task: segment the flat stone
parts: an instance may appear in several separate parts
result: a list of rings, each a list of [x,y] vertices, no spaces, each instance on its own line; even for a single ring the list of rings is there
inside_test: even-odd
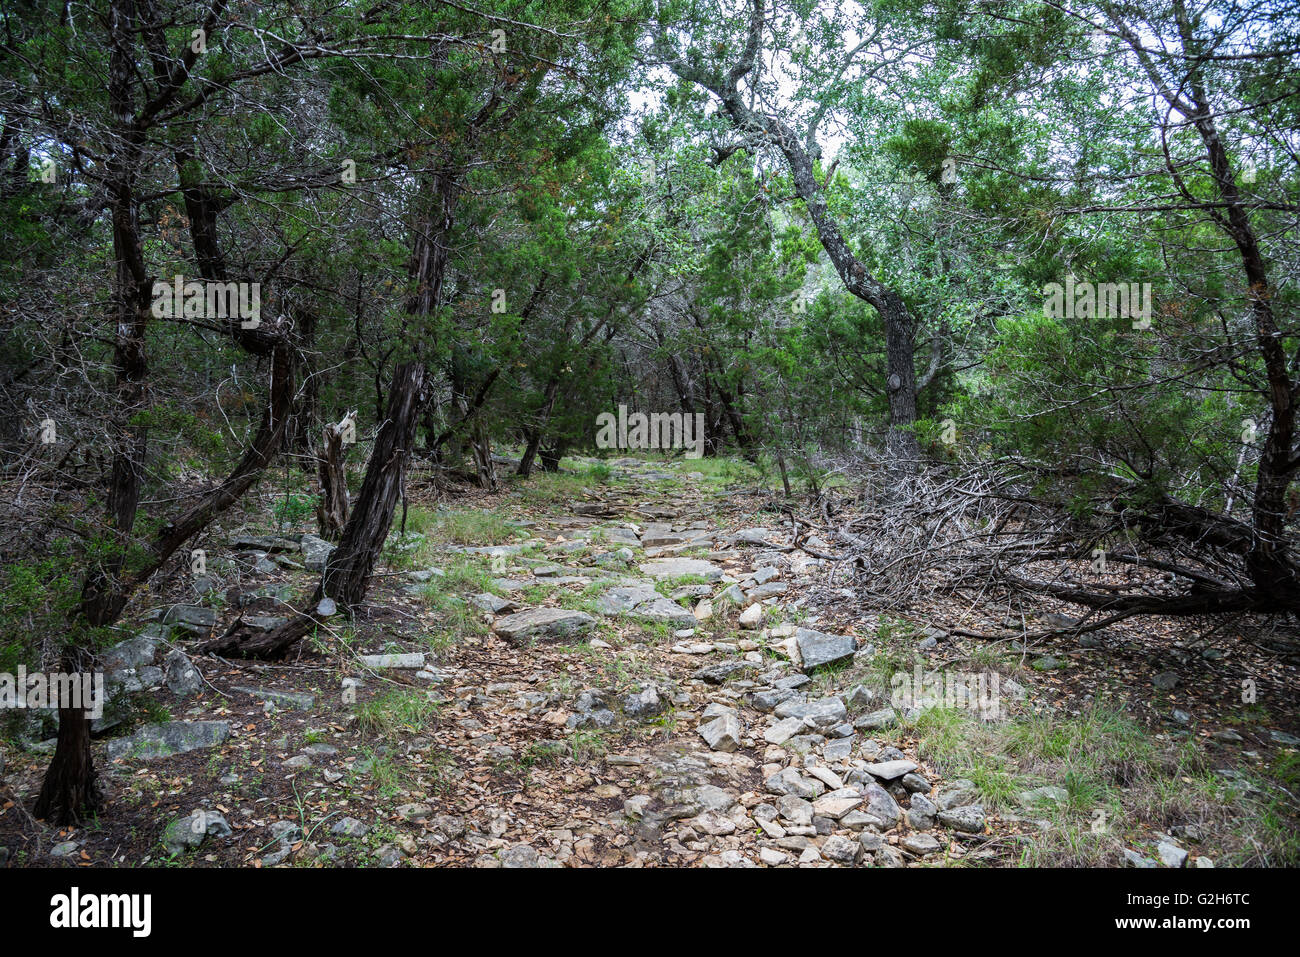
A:
[[[893,760],[883,762],[868,764],[865,769],[875,777],[884,781],[890,781],[900,778],[916,769],[918,765],[914,762],[906,760]]]
[[[710,581],[716,581],[722,577],[722,570],[717,565],[701,559],[681,558],[661,558],[644,562],[638,567],[641,572],[656,579],[698,576]]]
[[[862,804],[863,799],[860,795],[843,793],[846,788],[822,796],[813,803],[813,808],[816,815],[825,817],[838,821]]]
[[[804,730],[804,722],[802,718],[794,717],[780,720],[764,732],[764,739],[771,744],[779,746],[787,742],[790,738]]]
[[[695,625],[697,620],[692,612],[671,599],[660,596],[648,601],[637,605],[631,613],[632,617],[643,619],[655,622],[664,622],[675,625],[679,628],[689,627]]]
[[[1122,853],[1129,866],[1141,869],[1148,869],[1157,867],[1156,862],[1128,848],[1123,848]]]
[[[825,859],[847,864],[853,863],[862,852],[860,844],[841,835],[832,835],[825,840],[820,850],[821,856]]]
[[[596,620],[584,612],[555,608],[538,608],[517,613],[497,620],[493,626],[494,632],[514,644],[521,644],[531,638],[556,639],[590,631]]]
[[[269,701],[279,707],[295,710],[311,710],[314,706],[314,696],[307,694],[244,686],[236,686],[232,689],[249,695],[258,700]]]
[[[226,741],[230,733],[230,724],[225,721],[175,721],[145,726],[130,736],[111,740],[108,744],[108,756],[110,760],[125,758],[151,759],[216,746]]]
[[[709,666],[696,671],[692,677],[709,684],[721,685],[739,672],[757,670],[757,666],[752,663],[741,661],[731,661]]]
[[[852,660],[856,649],[856,640],[849,636],[836,636],[804,628],[797,628],[794,636],[802,664],[802,671],[808,672],[831,665]]]
[[[736,605],[743,605],[745,602],[744,594],[737,584],[732,583],[718,596],[718,601],[726,601]]]
[[[688,822],[696,829],[712,836],[722,836],[734,833],[736,829],[736,823],[715,811],[705,811]]]
[[[826,743],[823,749],[823,758],[828,762],[835,763],[847,760],[851,754],[856,741],[856,735],[850,735]]]
[[[754,693],[750,704],[757,710],[764,713],[772,712],[777,706],[793,697],[795,692],[782,689],[773,689]]]
[[[955,830],[970,833],[981,833],[985,827],[985,815],[982,807],[978,805],[966,805],[939,812],[938,819],[940,823]]]
[[[777,866],[784,863],[789,860],[789,855],[773,848],[764,847],[759,850],[760,861],[769,866]]]
[[[101,660],[104,670],[109,672],[129,668],[137,668],[150,664],[153,660],[159,640],[144,633],[115,645],[103,654]]]
[[[445,577],[445,571],[439,568],[433,567],[425,569],[412,571],[408,573],[407,577],[411,580],[418,583],[426,583],[435,577]]]
[[[714,785],[701,785],[690,792],[690,798],[697,802],[707,810],[724,813],[737,804],[737,797],[730,792]]]
[[[940,791],[935,800],[936,805],[941,809],[946,810],[971,804],[978,798],[974,783],[965,779],[959,779],[952,782]]]
[[[923,833],[909,834],[900,841],[900,846],[909,851],[919,856],[927,856],[940,850],[942,846],[938,840],[931,835]]]
[[[891,828],[897,824],[903,815],[900,807],[889,792],[874,782],[864,786],[863,793],[866,804],[864,811],[882,822],[886,828]]]
[[[791,826],[795,827],[811,825],[814,813],[813,806],[806,800],[795,795],[786,795],[779,798],[776,804],[779,815]]]
[[[796,718],[804,719],[817,728],[829,728],[841,723],[847,718],[847,711],[843,700],[835,696],[808,702],[791,700],[783,702],[777,706],[774,712],[778,718]]]
[[[600,535],[610,544],[625,545],[635,547],[641,544],[640,538],[634,529],[623,527],[606,527],[598,530]]]
[[[489,592],[484,592],[470,597],[468,601],[477,607],[493,614],[506,614],[514,610],[517,606],[515,602]]]
[[[595,605],[599,612],[606,615],[620,615],[629,613],[639,605],[662,597],[652,584],[614,587],[601,594],[597,599]]]
[[[744,594],[747,601],[757,603],[767,599],[785,594],[788,590],[788,584],[777,581],[754,587]]]
[[[369,825],[357,819],[350,817],[345,817],[332,824],[331,833],[338,835],[350,837],[363,837],[370,829]]]
[[[873,730],[887,728],[897,722],[897,713],[891,708],[886,708],[861,716],[853,722],[853,727],[859,730]]]
[[[335,545],[314,535],[304,535],[301,542],[301,547],[304,567],[310,571],[323,571],[330,555],[334,551]]]
[[[399,806],[396,809],[397,814],[404,820],[415,823],[419,823],[427,820],[432,814],[432,810],[429,805],[418,803],[410,803]]]
[[[907,815],[909,826],[918,830],[926,830],[933,826],[938,809],[928,798],[920,794],[913,794],[910,800],[910,805]]]
[[[360,659],[364,666],[375,670],[394,669],[419,669],[425,666],[425,657],[423,653],[408,653],[406,654],[384,654],[362,655]]]
[[[184,604],[177,604],[167,608],[162,617],[163,623],[178,626],[200,637],[206,637],[210,635],[217,621],[217,616],[214,610],[200,606]]]

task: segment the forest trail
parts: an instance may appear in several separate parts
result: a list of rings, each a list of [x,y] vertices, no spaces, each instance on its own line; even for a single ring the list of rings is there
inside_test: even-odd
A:
[[[579,485],[580,493],[478,509],[413,511],[405,539],[395,530],[366,617],[317,639],[295,662],[270,664],[185,657],[190,638],[221,631],[240,615],[273,628],[280,603],[309,591],[322,556],[312,535],[236,535],[211,572],[239,580],[219,599],[154,609],[155,622],[108,654],[111,684],[156,693],[152,725],[137,712],[95,744],[113,812],[93,828],[44,833],[35,824],[19,829],[18,812],[0,814],[7,844],[31,860],[84,864],[185,862],[253,866],[386,866],[897,866],[1016,861],[1026,845],[1053,829],[1056,806],[1077,806],[1077,796],[1039,770],[1032,783],[986,807],[990,782],[947,777],[920,753],[927,726],[916,705],[940,703],[976,727],[1007,727],[1013,715],[1035,710],[1025,684],[992,669],[978,670],[993,686],[908,687],[889,680],[949,641],[943,629],[899,629],[826,584],[831,562],[798,548],[782,512],[762,510],[770,495],[723,487],[688,462],[620,461],[588,464],[606,480]],[[1144,839],[1151,849],[1123,853],[1136,866],[1210,864],[1173,828]],[[36,788],[48,741],[9,769],[20,790]],[[814,537],[801,543],[823,556],[835,547]]]

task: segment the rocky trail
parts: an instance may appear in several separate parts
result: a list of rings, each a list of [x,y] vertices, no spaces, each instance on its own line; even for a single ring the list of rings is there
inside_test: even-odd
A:
[[[237,620],[273,628],[285,602],[308,591],[330,548],[312,535],[232,534],[205,579],[189,583],[208,597],[153,608],[104,659],[114,704],[97,725],[96,755],[111,810],[93,827],[53,831],[25,813],[52,740],[10,756],[0,839],[8,860],[86,866],[128,863],[264,866],[905,866],[1012,862],[1054,825],[1052,808],[1071,799],[1055,781],[1024,789],[989,807],[984,788],[922,759],[912,718],[938,700],[925,688],[904,696],[882,679],[880,621],[823,584],[834,546],[812,537],[799,547],[779,511],[760,526],[735,492],[721,494],[685,463],[669,465],[627,459],[607,486],[512,514],[509,529],[480,522],[490,541],[438,541],[420,532],[398,539],[362,620],[315,637],[294,662],[260,663],[197,657],[192,647]],[[993,723],[1033,709],[1034,681],[1001,674],[993,702],[970,683],[947,689],[947,704]],[[1119,840],[1134,866],[1212,866],[1185,825]],[[947,641],[944,630],[925,627],[904,637],[909,653],[926,654]],[[1296,739],[1274,730],[1270,745],[1291,748]]]

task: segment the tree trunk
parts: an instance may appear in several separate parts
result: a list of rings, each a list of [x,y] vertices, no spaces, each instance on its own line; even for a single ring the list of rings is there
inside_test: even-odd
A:
[[[556,445],[550,449],[540,451],[540,461],[544,472],[555,473],[559,471],[560,463],[568,449],[568,443],[563,441],[557,441]]]
[[[474,420],[473,427],[473,435],[472,450],[480,487],[492,492],[497,491],[498,487],[494,466],[492,460],[491,443],[486,424],[481,417]]]
[[[349,500],[344,463],[346,453],[345,436],[348,429],[355,429],[355,412],[350,412],[339,423],[326,425],[323,431],[323,448],[318,460],[318,466],[321,489],[321,498],[317,512],[319,535],[327,541],[338,541],[346,524],[349,510]]]
[[[915,465],[920,459],[919,443],[913,429],[917,416],[917,382],[913,358],[915,330],[905,305],[899,296],[891,290],[884,293],[882,315],[886,329],[887,388],[890,416],[886,445],[889,461],[904,468]]]
[[[114,347],[116,394],[113,453],[106,512],[116,548],[107,561],[98,564],[88,573],[77,615],[94,626],[114,622],[127,602],[128,588],[121,578],[138,508],[148,430],[131,422],[148,404],[146,340],[150,291],[139,231],[138,211],[134,192],[141,151],[142,132],[130,122],[135,111],[133,62],[135,15],[133,4],[113,3],[109,21],[110,47],[108,98],[121,140],[106,161],[115,273],[113,295],[116,332]],[[89,723],[82,708],[60,708],[58,741],[36,805],[36,813],[59,825],[78,822],[98,808],[98,795],[90,746]],[[64,670],[76,673],[88,659],[88,650],[77,646],[75,637],[66,646],[62,657]]]
[[[782,451],[778,448],[776,451],[776,460],[783,486],[784,496],[788,499],[792,497],[792,491],[788,475],[787,467],[785,461]]]
[[[542,402],[535,415],[535,424],[528,430],[526,447],[517,470],[517,475],[526,478],[530,476],[542,440],[544,428],[549,419],[557,398],[560,380],[558,375],[553,375],[547,384]]]
[[[60,707],[58,712],[59,724],[55,754],[45,775],[39,795],[33,809],[34,816],[59,826],[79,823],[98,812],[102,804],[102,795],[99,789],[91,749],[91,722],[83,708]],[[84,672],[90,665],[90,655],[75,646],[69,646],[62,656],[62,669],[69,674]]]
[[[338,546],[328,560],[320,592],[334,600],[345,611],[354,610],[363,600],[376,561],[389,532],[394,509],[403,488],[406,465],[413,447],[421,410],[428,397],[426,369],[421,361],[407,361],[394,368],[383,424],[372,450],[361,489]]]

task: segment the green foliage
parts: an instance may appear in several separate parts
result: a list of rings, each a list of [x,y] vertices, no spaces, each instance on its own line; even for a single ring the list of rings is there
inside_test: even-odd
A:
[[[281,529],[296,526],[313,515],[317,506],[318,497],[295,493],[287,493],[277,501],[274,507],[274,513],[277,524]]]
[[[0,564],[0,672],[13,673],[18,665],[38,666],[38,650],[42,641],[65,634],[80,596],[76,557],[65,542],[58,543],[49,558]]]

